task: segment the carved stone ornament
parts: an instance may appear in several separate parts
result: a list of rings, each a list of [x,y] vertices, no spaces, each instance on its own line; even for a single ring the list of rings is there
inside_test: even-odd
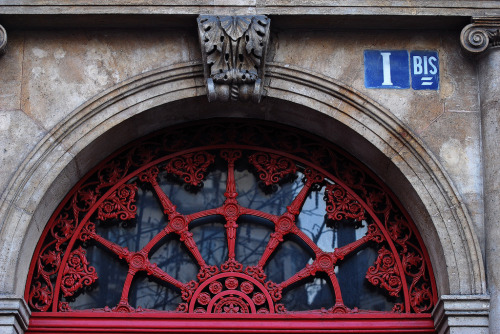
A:
[[[462,48],[471,54],[476,55],[480,54],[489,48],[497,47],[500,46],[500,17],[481,17],[479,18],[473,18],[472,23],[463,28],[461,35],[461,44]]]
[[[6,31],[2,25],[0,25],[0,56],[4,54],[7,44],[7,35]]]
[[[209,101],[246,101],[251,100],[256,103],[260,102],[263,90],[265,58],[269,36],[270,19],[265,16],[218,16],[200,15],[197,20],[204,67],[204,71]]]

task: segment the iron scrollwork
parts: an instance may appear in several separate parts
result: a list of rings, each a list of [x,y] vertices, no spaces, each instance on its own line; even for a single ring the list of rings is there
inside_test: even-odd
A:
[[[214,16],[202,15],[197,18],[207,91],[209,101],[246,101],[251,100],[256,103],[260,102],[263,90],[265,58],[269,36],[270,19],[265,16]]]

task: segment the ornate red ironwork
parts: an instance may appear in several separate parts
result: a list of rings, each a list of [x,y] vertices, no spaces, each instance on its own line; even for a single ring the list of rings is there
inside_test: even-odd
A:
[[[33,311],[73,311],[67,297],[74,297],[84,287],[98,281],[98,274],[86,257],[84,248],[91,244],[98,245],[124,263],[128,269],[118,304],[106,306],[93,312],[151,312],[138,305],[130,304],[130,287],[140,272],[177,289],[182,300],[177,307],[176,313],[234,313],[239,314],[266,313],[278,315],[290,313],[282,299],[284,294],[297,284],[316,277],[326,277],[333,288],[333,303],[329,309],[308,311],[317,314],[360,313],[367,311],[345,305],[336,271],[339,264],[366,246],[378,250],[378,258],[366,273],[366,280],[399,299],[394,304],[393,313],[413,313],[430,312],[436,301],[436,291],[429,260],[419,236],[409,217],[387,189],[367,170],[354,160],[331,145],[307,135],[285,129],[278,131],[267,125],[250,125],[236,122],[230,123],[201,125],[174,130],[135,143],[97,167],[71,191],[50,220],[37,248],[30,272],[25,296]],[[96,231],[96,225],[106,220],[128,220],[137,218],[136,196],[138,188],[152,190],[165,216],[165,224],[142,248],[133,251],[107,239]],[[302,175],[301,187],[278,216],[240,205],[235,171],[240,160],[253,166],[259,180],[268,186],[281,184],[289,175],[291,180]],[[325,217],[337,221],[352,220],[358,223],[350,228],[358,228],[363,221],[367,232],[359,239],[326,252],[300,228],[299,217],[306,201],[312,194],[318,194],[324,188]],[[215,162],[227,165],[227,177],[223,204],[190,214],[182,214],[161,185],[161,175],[175,175],[187,185],[201,188],[210,168]],[[238,221],[243,216],[253,216],[269,221],[274,227],[258,262],[246,267],[236,260]],[[200,269],[195,279],[185,282],[176,279],[151,259],[152,251],[169,235],[177,236]],[[212,216],[222,217],[227,241],[227,260],[218,266],[206,262],[190,228],[197,219]],[[312,261],[281,283],[267,279],[266,268],[279,248],[292,235],[314,254]]]
[[[341,221],[339,220],[350,218],[356,221],[361,221],[365,219],[365,211],[360,203],[355,199],[353,195],[349,194],[345,189],[340,186],[336,184],[331,184],[326,186],[325,193],[325,200],[327,204],[326,209],[328,218],[334,220]]]
[[[79,290],[85,286],[89,286],[95,282],[98,278],[95,268],[89,265],[88,261],[85,256],[86,254],[85,250],[80,247],[79,248],[71,252],[69,259],[63,271],[63,275],[61,289],[64,297],[72,296]]]
[[[99,206],[98,211],[97,218],[102,220],[119,218],[121,220],[127,220],[135,218],[137,207],[131,203],[135,203],[135,196],[137,188],[136,184],[124,184],[118,189],[114,192]]]
[[[282,313],[287,312],[282,304],[275,303],[281,299],[281,295],[276,293],[277,287],[268,281],[267,284],[262,278],[260,280],[246,274],[242,265],[233,260],[231,265],[224,264],[221,269],[221,273],[215,275],[205,281],[197,288],[189,302],[189,306],[182,310],[192,313]]]
[[[191,153],[178,157],[174,158],[168,162],[165,168],[166,171],[173,174],[183,178],[184,182],[193,186],[198,186],[205,176],[206,169],[214,162],[214,156],[206,152],[202,151],[202,152]]]
[[[264,183],[267,186],[278,183],[281,179],[287,175],[295,174],[297,170],[295,163],[291,159],[281,156],[275,154],[271,154],[263,152],[258,152],[249,156],[248,161],[255,167],[259,174],[259,177]]]
[[[369,282],[376,286],[379,286],[383,288],[388,291],[391,296],[398,296],[402,288],[402,282],[400,274],[396,265],[396,262],[393,253],[388,250],[382,246],[378,253],[379,253],[377,260],[375,262],[375,266],[369,267],[366,277]]]

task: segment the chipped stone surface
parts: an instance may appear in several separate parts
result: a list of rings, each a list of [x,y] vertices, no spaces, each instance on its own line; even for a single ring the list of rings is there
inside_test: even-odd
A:
[[[491,332],[500,333],[500,269],[500,259],[498,255],[500,232],[499,226],[500,206],[500,134],[500,77],[498,71],[500,67],[500,50],[497,46],[486,52],[478,62],[478,72],[480,76],[479,80],[482,121],[483,154],[484,160],[484,206],[485,226],[487,230],[486,241],[486,261],[489,271],[488,279],[492,310],[490,314],[491,324]]]
[[[480,241],[482,250],[484,251],[484,238],[483,211],[482,189],[483,189],[482,161],[480,133],[480,112],[451,112],[447,111],[434,120],[422,134],[422,138],[428,145],[454,180],[459,192],[467,206],[475,224]]]
[[[153,31],[142,33],[109,31],[105,32],[91,32],[72,31],[68,32],[26,32],[24,59],[22,109],[47,129],[51,129],[74,109],[91,98],[116,84],[136,75],[171,64],[189,61],[198,56],[198,52],[193,47],[196,43],[195,35],[183,31],[167,32],[157,32]]]
[[[38,141],[42,139],[46,132],[43,128],[32,119],[20,110],[14,110],[12,111],[0,111],[0,167],[0,194],[2,194],[10,181],[17,168],[28,154],[36,145]]]
[[[20,109],[21,83],[23,59],[23,33],[14,33],[9,35],[9,42],[6,51],[7,51],[0,59],[0,76],[1,80],[0,97],[0,111]]]

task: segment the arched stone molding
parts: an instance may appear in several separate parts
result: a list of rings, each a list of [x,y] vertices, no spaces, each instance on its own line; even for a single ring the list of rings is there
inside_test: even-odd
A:
[[[315,133],[341,145],[379,174],[400,198],[414,219],[428,248],[434,266],[439,295],[480,295],[485,293],[485,278],[482,258],[471,220],[453,185],[443,169],[425,146],[390,113],[358,92],[332,79],[284,64],[272,63],[267,65],[267,93],[269,104],[263,103],[259,107],[236,104],[208,104],[200,111],[200,101],[206,102],[202,68],[198,62],[174,65],[134,77],[104,92],[74,111],[39,143],[16,172],[3,196],[0,211],[0,293],[22,296],[33,251],[45,225],[56,206],[73,185],[95,164],[126,142],[158,129],[188,120],[215,117],[247,117],[267,119],[302,128]],[[194,107],[178,110],[179,104],[189,98],[195,101]],[[139,123],[135,117],[142,117]]]

